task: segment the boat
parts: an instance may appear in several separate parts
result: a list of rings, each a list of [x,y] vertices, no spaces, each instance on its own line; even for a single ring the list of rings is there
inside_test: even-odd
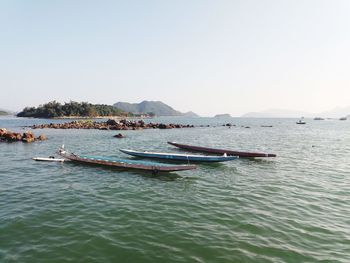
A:
[[[326,120],[324,118],[320,117],[315,117],[314,120]]]
[[[347,117],[342,117],[338,120],[343,120],[341,121],[347,120]]]
[[[221,156],[217,156],[195,155],[183,154],[169,153],[153,152],[143,151],[139,151],[124,149],[120,149],[120,151],[126,154],[138,157],[162,159],[173,160],[192,162],[221,162],[234,160],[238,158],[237,156],[228,156],[225,154]]]
[[[169,172],[182,171],[196,169],[196,165],[171,165],[154,162],[142,161],[115,158],[109,157],[91,156],[83,155],[79,155],[72,153],[67,152],[62,146],[57,153],[64,158],[75,162],[88,164],[92,164],[111,167],[115,167],[129,169],[139,170],[150,171],[155,174],[159,172]]]
[[[306,124],[305,120],[304,122],[304,117],[303,117],[298,121],[297,120],[296,124]]]
[[[33,160],[38,161],[56,162],[63,162],[66,160],[61,158],[55,158],[54,156],[50,156],[48,157],[36,157],[32,158]]]
[[[236,156],[245,158],[266,157],[276,157],[276,154],[265,153],[261,152],[249,152],[237,151],[222,149],[211,148],[207,147],[195,146],[173,142],[168,142],[168,144],[175,146],[182,149],[199,152],[215,154],[225,154],[225,153],[229,156]]]

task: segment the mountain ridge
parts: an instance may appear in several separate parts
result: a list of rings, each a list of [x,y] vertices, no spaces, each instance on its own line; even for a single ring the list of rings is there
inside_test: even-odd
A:
[[[1,108],[0,109],[0,115],[3,116],[13,115],[14,113],[14,112]]]
[[[157,116],[181,116],[194,117],[198,117],[198,115],[193,112],[182,113],[182,112],[176,110],[170,106],[160,101],[149,101],[145,100],[139,103],[120,102],[114,103],[113,106],[126,112],[130,112],[134,114],[149,114],[151,113]]]

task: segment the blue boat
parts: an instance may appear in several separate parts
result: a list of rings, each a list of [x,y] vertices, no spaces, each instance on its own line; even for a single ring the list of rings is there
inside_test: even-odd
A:
[[[138,157],[149,158],[164,159],[169,160],[173,160],[197,162],[221,162],[234,160],[238,158],[237,156],[226,156],[228,155],[217,156],[195,155],[183,154],[169,153],[153,152],[143,151],[139,151],[124,149],[120,149],[120,151],[126,154]]]

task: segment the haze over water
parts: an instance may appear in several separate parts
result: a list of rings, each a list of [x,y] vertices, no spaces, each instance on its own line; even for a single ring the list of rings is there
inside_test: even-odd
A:
[[[187,129],[125,131],[126,139],[113,139],[114,131],[82,130],[33,130],[36,135],[43,133],[48,136],[49,140],[32,144],[14,143],[0,143],[0,262],[244,262],[350,262],[350,179],[349,175],[350,133],[350,122],[334,120],[320,121],[307,120],[307,125],[296,125],[294,119],[260,119],[162,118],[157,121],[211,125],[211,127]],[[150,174],[69,163],[39,163],[30,159],[35,156],[47,156],[53,154],[62,143],[70,150],[76,153],[130,158],[117,151],[121,148],[180,152],[167,144],[167,140],[202,145],[245,150],[259,150],[278,154],[276,158],[265,160],[250,160],[242,159],[220,164],[199,164],[197,170],[174,174],[154,176]],[[21,126],[52,121],[46,120],[0,118],[0,126],[13,130],[22,130]],[[237,127],[227,128],[220,125],[228,122],[235,123]],[[265,129],[260,125],[274,125]]]
[[[27,106],[36,106],[55,100],[62,102],[77,101],[112,104],[119,101],[138,102],[145,100],[160,100],[183,112],[192,111],[202,116],[213,116],[219,113],[229,113],[233,116],[274,108],[313,112],[321,112],[337,107],[348,107],[350,94],[349,84],[350,52],[350,2],[346,0],[329,1],[325,0],[291,1],[267,0],[220,0],[164,1],[158,0],[138,1],[132,0],[126,1],[104,0],[103,4],[92,1],[27,1],[2,1],[0,13],[0,82],[1,91],[0,108],[17,111]]]

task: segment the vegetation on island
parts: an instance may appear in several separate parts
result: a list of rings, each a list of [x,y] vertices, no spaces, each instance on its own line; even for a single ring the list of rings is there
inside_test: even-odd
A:
[[[87,117],[110,116],[128,116],[128,113],[110,105],[98,104],[93,104],[86,102],[80,102],[70,101],[72,102],[62,104],[55,101],[54,101],[41,105],[38,107],[27,107],[17,114],[18,117],[50,118],[71,117]]]

